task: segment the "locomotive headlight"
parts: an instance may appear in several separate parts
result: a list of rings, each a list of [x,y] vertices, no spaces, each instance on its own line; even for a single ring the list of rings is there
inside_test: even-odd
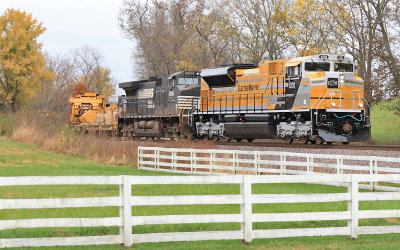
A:
[[[332,107],[335,107],[336,105],[333,101],[331,104]]]
[[[342,76],[341,74],[340,79],[340,84],[344,84],[345,79],[343,74]]]
[[[360,109],[361,108],[363,107],[363,103],[359,103],[358,105]]]

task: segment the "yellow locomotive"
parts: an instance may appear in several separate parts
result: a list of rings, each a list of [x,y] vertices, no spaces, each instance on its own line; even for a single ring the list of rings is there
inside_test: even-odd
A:
[[[93,132],[100,133],[111,134],[116,133],[117,129],[117,120],[118,114],[117,105],[113,104],[110,105],[106,104],[106,100],[104,95],[93,93],[86,93],[83,95],[78,95],[74,97],[70,97],[69,101],[71,106],[70,121],[71,125],[80,127],[80,129],[86,132],[95,131]]]
[[[316,55],[291,59],[261,62],[258,66],[246,64],[237,64],[205,69],[201,71],[202,83],[199,109],[193,113],[194,134],[196,137],[221,138],[252,141],[254,139],[287,139],[291,141],[304,138],[308,142],[341,142],[345,143],[366,141],[370,134],[369,108],[364,98],[364,81],[355,73],[355,66],[352,60],[340,55]]]

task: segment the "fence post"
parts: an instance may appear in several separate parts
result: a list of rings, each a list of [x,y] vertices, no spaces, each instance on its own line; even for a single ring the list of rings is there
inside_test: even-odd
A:
[[[376,175],[377,173],[377,169],[378,165],[376,157],[373,157],[373,165],[372,172],[373,170],[373,175]],[[373,182],[372,185],[373,183],[372,188],[372,190],[375,190],[377,186],[377,182]]]
[[[156,157],[155,161],[157,162],[155,162],[156,166],[155,167],[158,172],[159,168],[159,162],[160,150],[161,149],[157,148],[155,154],[156,152],[156,156],[154,157]]]
[[[370,158],[370,175],[374,175],[377,174],[377,161],[376,157],[372,156]],[[377,183],[372,181],[370,183],[370,188],[371,190],[375,190],[376,188]]]
[[[209,164],[210,170],[210,175],[213,175],[214,169],[213,170],[214,162],[215,154],[213,150],[210,154],[210,166]]]
[[[122,176],[122,188],[119,188],[123,190],[122,195],[123,199],[123,231],[122,229],[123,237],[123,242],[125,247],[130,247],[132,244],[132,217],[131,188],[131,181],[130,176]]]
[[[336,169],[337,167],[337,174],[340,175],[338,174],[343,174],[343,159],[338,157],[337,157],[336,161],[337,159]]]
[[[119,234],[121,238],[121,239],[124,243],[124,187],[124,176],[121,176],[121,183],[119,186],[119,195],[122,202],[122,204],[119,208],[119,216],[121,220],[122,224],[119,228]],[[138,152],[139,154],[139,149]]]
[[[281,151],[280,155],[281,167],[281,175],[285,175],[286,173],[286,155],[284,155]]]
[[[337,174],[336,172],[337,176],[339,174],[340,164],[339,166],[340,162],[339,164],[339,159],[337,156],[336,161],[336,166]]]
[[[243,180],[241,184],[240,183],[240,188],[241,194],[243,198],[243,202],[240,207],[240,211],[242,216],[243,216],[243,223],[241,223],[241,229],[243,232],[243,239],[245,243],[250,243],[252,240],[252,202],[251,198],[252,192],[252,176],[248,175],[243,175]]]
[[[196,154],[192,151],[194,150],[192,148],[190,151],[191,166],[191,174],[193,174],[193,162],[194,164],[193,159],[193,154]]]
[[[172,172],[175,172],[176,168],[176,164],[175,166],[176,160],[175,159],[176,153],[173,148],[172,155]]]
[[[254,174],[257,175],[259,174],[258,167],[259,169],[258,157],[259,159],[259,154],[258,152],[254,152]]]
[[[233,156],[234,162],[233,160],[234,169],[234,173],[235,175],[238,174],[238,155],[236,151],[233,152]]]
[[[349,211],[351,215],[351,219],[347,220],[347,225],[350,230],[350,236],[353,240],[354,239],[358,237],[358,212],[359,208],[358,193],[358,181],[357,176],[352,174],[351,176],[351,180],[348,187],[348,194],[350,195],[350,199],[348,202],[348,211]]]
[[[138,147],[138,168],[140,171],[141,167],[141,157],[142,151],[141,147]]]

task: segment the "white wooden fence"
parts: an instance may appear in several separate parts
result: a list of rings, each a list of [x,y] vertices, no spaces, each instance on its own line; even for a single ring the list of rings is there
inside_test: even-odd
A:
[[[41,185],[102,185],[109,184],[120,185],[119,196],[111,197],[31,199],[0,199],[0,209],[25,209],[120,206],[119,217],[103,218],[51,218],[0,220],[0,230],[27,228],[56,227],[100,227],[116,226],[120,227],[118,235],[71,237],[25,238],[0,239],[0,247],[46,246],[86,245],[103,244],[118,244],[123,243],[127,247],[135,243],[179,241],[220,240],[241,239],[248,243],[257,238],[269,238],[314,236],[347,235],[354,238],[361,234],[377,234],[400,233],[400,226],[359,226],[359,219],[400,217],[400,209],[390,210],[359,210],[359,201],[365,201],[400,200],[400,192],[359,192],[358,183],[363,182],[400,182],[400,175],[315,175],[260,176],[248,175],[212,176],[87,176],[53,177],[0,177],[0,186]],[[167,196],[131,196],[132,185],[150,185],[152,184],[236,184],[240,185],[240,194],[232,195],[189,195]],[[198,204],[240,204],[240,214],[163,215],[151,216],[132,216],[132,206],[194,205]],[[320,183],[322,178],[326,184],[344,183],[348,188],[346,193],[283,194],[252,194],[252,184],[259,183]],[[206,223],[225,223],[227,222],[241,223],[240,230],[226,231],[176,232],[162,233],[132,234],[132,226],[143,225],[171,224]],[[308,203],[310,202],[324,203],[329,202],[348,202],[347,211],[304,212],[280,213],[252,213],[252,204],[279,203]],[[333,220],[347,220],[347,226],[337,227],[253,230],[253,222],[324,221]]]
[[[275,175],[301,175],[324,174],[334,174],[338,175],[345,174],[400,174],[400,158],[368,156],[342,155],[318,154],[310,154],[286,152],[266,151],[248,151],[234,150],[175,148],[145,147],[138,147],[138,168],[144,170],[189,174],[212,175],[241,174],[266,175],[272,174]],[[400,191],[400,188],[395,187],[379,186],[376,182],[371,182],[368,186],[362,183],[360,187],[373,190],[394,191]],[[343,186],[339,182],[337,186]]]

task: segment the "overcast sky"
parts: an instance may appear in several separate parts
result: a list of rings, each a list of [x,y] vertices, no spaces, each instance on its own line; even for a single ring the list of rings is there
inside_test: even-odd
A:
[[[47,29],[44,34],[39,37],[39,40],[43,42],[43,50],[53,55],[58,54],[66,54],[72,49],[77,48],[85,44],[100,49],[104,54],[104,65],[109,67],[112,73],[112,77],[119,82],[129,81],[137,78],[134,73],[130,55],[134,47],[133,42],[123,37],[118,25],[117,17],[122,4],[123,0],[0,0],[0,9],[1,15],[8,8],[12,8],[24,10],[30,13],[44,25]]]

